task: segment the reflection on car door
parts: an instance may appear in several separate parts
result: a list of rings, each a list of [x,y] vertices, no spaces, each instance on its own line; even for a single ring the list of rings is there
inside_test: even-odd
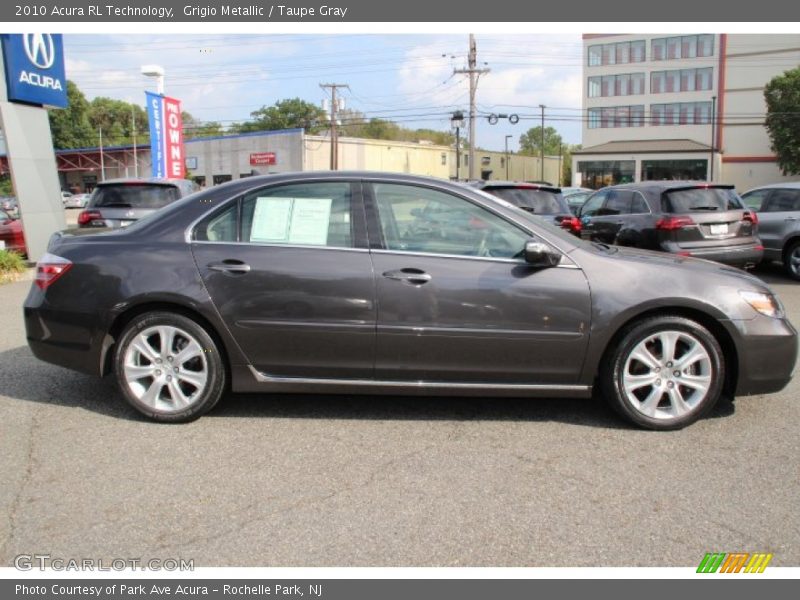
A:
[[[201,276],[218,311],[252,365],[268,376],[322,378],[371,378],[373,373],[376,313],[371,259],[367,250],[360,186],[357,182],[337,181],[333,182],[312,182],[275,186],[251,192],[198,225],[194,233],[193,251]]]
[[[574,267],[538,269],[530,267],[518,256],[530,234],[493,212],[465,198],[429,188],[410,185],[375,182],[364,187],[368,213],[376,216],[369,223],[378,302],[376,364],[375,377],[380,380],[494,383],[571,383],[577,380],[587,344],[590,321],[589,287],[582,271]]]

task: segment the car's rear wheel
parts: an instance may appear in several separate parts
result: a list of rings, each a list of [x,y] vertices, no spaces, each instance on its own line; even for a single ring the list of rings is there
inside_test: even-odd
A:
[[[615,348],[611,349],[610,360],[601,375],[604,395],[616,411],[629,420],[643,427],[659,430],[679,429],[692,423],[710,411],[721,396],[725,372],[724,355],[716,338],[701,324],[693,320],[676,316],[660,316],[636,322],[625,331]]]
[[[784,252],[783,257],[783,262],[785,270],[790,277],[796,280],[800,280],[800,241],[795,241],[788,246]]]
[[[140,412],[153,419],[164,422],[186,422],[197,418],[211,409],[220,399],[225,389],[226,373],[220,352],[215,342],[205,329],[188,317],[170,312],[150,312],[138,316],[129,323],[120,336],[115,355],[115,369],[120,389],[129,403]]]

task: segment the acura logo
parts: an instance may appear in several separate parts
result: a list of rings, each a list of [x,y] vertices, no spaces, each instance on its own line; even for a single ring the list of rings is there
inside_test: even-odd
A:
[[[24,49],[30,62],[41,69],[49,69],[53,65],[55,58],[55,46],[51,34],[33,33],[35,34],[23,34]]]

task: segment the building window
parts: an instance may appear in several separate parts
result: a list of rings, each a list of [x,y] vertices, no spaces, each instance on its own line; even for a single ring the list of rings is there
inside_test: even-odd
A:
[[[447,165],[447,154],[445,153],[441,153],[441,165]]]
[[[613,107],[591,108],[588,111],[588,129],[605,128],[630,127],[642,127],[644,118],[644,105],[637,105],[635,106],[625,106]]]
[[[635,161],[579,161],[577,166],[581,177],[581,186],[593,189],[598,189],[610,185],[633,182],[635,174]]]
[[[665,71],[655,71],[651,73],[651,93],[655,94],[660,93],[664,93],[711,90],[712,89],[713,67],[698,69],[688,69]]]
[[[667,60],[682,59],[713,56],[714,38],[713,34],[679,36],[664,38],[652,39],[651,46],[652,60]]]
[[[668,125],[694,125],[698,124],[702,125],[711,123],[711,102],[689,102],[686,103],[654,104],[650,106],[651,124],[655,126]]]
[[[626,64],[645,61],[645,43],[642,39],[637,41],[613,43],[589,46],[588,49],[588,65],[593,66],[622,64]]]
[[[644,93],[644,73],[633,73],[627,74],[588,77],[588,97],[594,97],[626,96]]]
[[[641,181],[668,180],[706,180],[708,171],[708,160],[642,160],[641,167]]]

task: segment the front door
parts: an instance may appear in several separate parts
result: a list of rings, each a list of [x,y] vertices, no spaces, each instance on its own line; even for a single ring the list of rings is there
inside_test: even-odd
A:
[[[373,246],[372,255],[376,279],[378,318],[375,377],[380,380],[493,383],[574,383],[578,378],[587,344],[591,310],[588,284],[582,271],[572,266],[534,270],[519,257],[526,241],[531,235],[505,218],[464,197],[426,187],[375,182],[365,196],[370,209],[375,209],[376,221],[371,223],[370,240],[380,239],[379,249]]]

